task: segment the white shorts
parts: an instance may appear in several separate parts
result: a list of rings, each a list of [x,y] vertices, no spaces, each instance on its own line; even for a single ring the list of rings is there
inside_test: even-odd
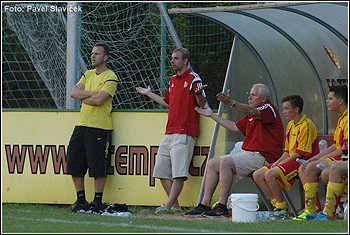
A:
[[[188,171],[190,163],[192,159],[194,149],[196,141],[196,138],[185,134],[165,134],[160,144],[157,154],[153,175],[153,177],[162,179],[163,178],[171,180],[175,178],[185,177],[187,181],[188,175]]]
[[[235,165],[236,171],[236,175],[234,175],[235,182],[236,181],[237,181],[247,177],[251,175],[255,170],[259,169],[263,166],[268,164],[268,163],[264,157],[258,152],[254,152],[242,150],[240,151],[236,151],[234,152],[236,153],[227,155],[221,156],[221,158],[227,157],[231,157],[233,160]]]

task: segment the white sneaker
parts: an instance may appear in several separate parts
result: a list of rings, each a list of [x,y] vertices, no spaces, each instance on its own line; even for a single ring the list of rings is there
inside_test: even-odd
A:
[[[171,209],[166,207],[164,206],[166,205],[162,205],[162,206],[156,208],[155,213],[157,214],[166,213],[170,213],[171,211]]]

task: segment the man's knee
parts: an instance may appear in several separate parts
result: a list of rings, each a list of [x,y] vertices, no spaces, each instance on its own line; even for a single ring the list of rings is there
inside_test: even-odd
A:
[[[234,162],[231,156],[225,155],[227,156],[219,157],[221,158],[220,165],[232,165]]]
[[[265,178],[277,178],[279,175],[277,170],[276,167],[274,167],[270,168],[270,169],[266,171],[265,176]]]
[[[220,157],[216,157],[211,159],[210,159],[207,164],[207,169],[215,170],[219,170],[220,163],[221,159]]]
[[[318,169],[317,164],[321,161],[312,161],[314,162],[310,162],[306,167],[306,172],[307,174],[317,171]]]
[[[257,182],[261,180],[262,180],[262,177],[263,179],[266,171],[264,169],[260,168],[260,169],[255,170],[252,175],[255,182]]]

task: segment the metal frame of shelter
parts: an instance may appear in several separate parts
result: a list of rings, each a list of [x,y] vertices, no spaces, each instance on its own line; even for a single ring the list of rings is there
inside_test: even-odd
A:
[[[325,103],[330,85],[348,84],[348,2],[282,2],[226,7],[200,8],[175,8],[167,10],[171,14],[186,14],[205,18],[221,25],[234,33],[234,37],[223,90],[225,94],[228,88],[236,100],[245,101],[252,84],[262,82],[270,87],[272,102],[280,109],[280,100],[287,95],[298,94],[304,98],[304,111],[316,124],[319,134],[328,134],[333,132],[337,122],[338,116],[329,113]],[[219,125],[216,124],[211,144],[208,160],[213,156]],[[228,117],[237,120],[240,114],[228,111]],[[221,115],[224,108],[220,102],[217,115]],[[204,174],[199,201],[200,202],[203,196]],[[233,136],[227,139],[232,138],[232,142],[240,141]]]

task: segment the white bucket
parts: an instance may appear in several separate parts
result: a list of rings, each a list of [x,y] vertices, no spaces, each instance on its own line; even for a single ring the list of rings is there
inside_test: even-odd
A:
[[[235,193],[230,195],[229,200],[231,202],[232,212],[232,221],[235,222],[255,222],[256,220],[256,213],[259,208],[258,199],[258,195],[256,194],[241,194]]]

